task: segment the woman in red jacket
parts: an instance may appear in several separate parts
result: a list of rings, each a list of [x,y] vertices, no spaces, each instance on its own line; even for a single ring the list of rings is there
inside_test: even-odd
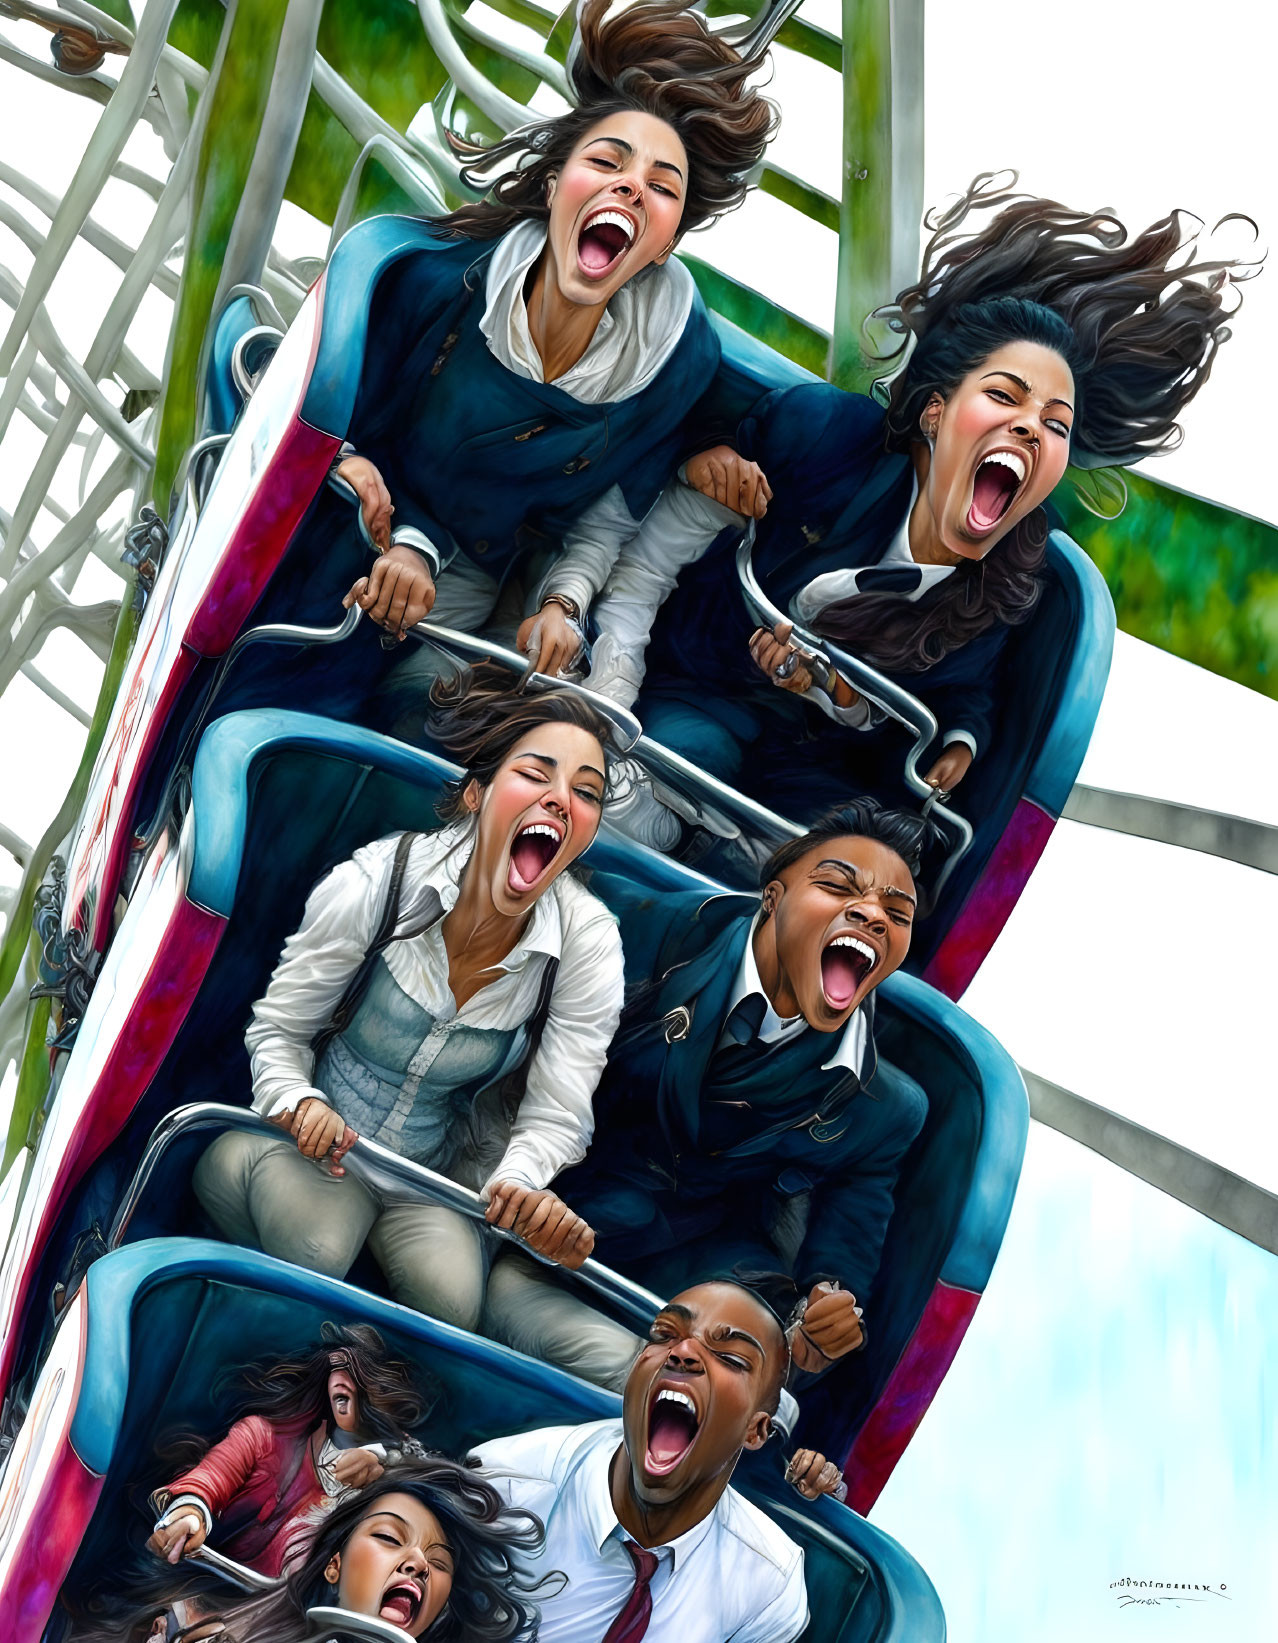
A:
[[[150,1497],[160,1516],[148,1545],[173,1563],[200,1547],[218,1525],[218,1550],[270,1577],[281,1574],[290,1541],[301,1518],[380,1478],[386,1465],[424,1452],[407,1431],[423,1418],[422,1398],[406,1364],[388,1359],[382,1337],[369,1325],[323,1325],[321,1341],[305,1356],[255,1366],[245,1373],[252,1394],[245,1412],[201,1459]]]

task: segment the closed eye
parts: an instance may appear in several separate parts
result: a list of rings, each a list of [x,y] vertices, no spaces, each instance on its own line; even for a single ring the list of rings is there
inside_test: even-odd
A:
[[[751,1368],[751,1363],[739,1357],[729,1354],[717,1353],[719,1360],[727,1365],[735,1371],[746,1372]]]
[[[399,1547],[402,1543],[400,1538],[391,1533],[383,1531],[372,1531],[372,1538],[376,1539],[386,1544],[393,1545]]]
[[[601,806],[603,801],[603,795],[597,791],[589,788],[579,787],[574,790],[578,797],[597,806]]]
[[[1056,420],[1050,420],[1045,424],[1051,431],[1059,436],[1068,440],[1071,434],[1071,430],[1070,426]]]

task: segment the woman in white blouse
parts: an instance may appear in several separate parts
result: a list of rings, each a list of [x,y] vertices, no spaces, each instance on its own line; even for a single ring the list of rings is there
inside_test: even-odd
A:
[[[581,1264],[594,1244],[592,1230],[547,1188],[558,1172],[584,1155],[593,1130],[592,1097],[623,1002],[622,946],[607,908],[566,871],[596,837],[607,783],[608,721],[568,690],[514,697],[477,680],[437,684],[431,730],[467,767],[443,811],[447,824],[433,833],[391,836],[363,848],[318,883],[247,1030],[256,1110],[288,1132],[278,1140],[230,1131],[213,1143],[197,1166],[194,1188],[226,1236],[331,1276],[344,1276],[366,1239],[396,1299],[465,1328],[478,1326],[489,1258],[478,1226],[452,1210],[420,1203],[384,1202],[344,1173],[341,1158],[361,1135],[483,1193],[490,1223],[519,1233],[536,1251],[571,1267]]]

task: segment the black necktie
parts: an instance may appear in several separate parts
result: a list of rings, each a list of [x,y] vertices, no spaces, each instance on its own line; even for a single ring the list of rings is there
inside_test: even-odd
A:
[[[902,564],[887,564],[862,568],[855,573],[858,593],[881,592],[907,594],[916,590],[922,583],[922,572],[918,566]]]
[[[758,1036],[767,1008],[767,1001],[761,994],[755,993],[740,1001],[729,1014],[719,1039],[714,1059],[717,1070],[724,1071],[735,1066],[764,1048]]]

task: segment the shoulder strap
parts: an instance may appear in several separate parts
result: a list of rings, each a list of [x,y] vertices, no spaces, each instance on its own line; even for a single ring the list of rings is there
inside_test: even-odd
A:
[[[406,830],[397,842],[386,898],[377,928],[358,968],[352,976],[328,1023],[312,1039],[312,1048],[317,1066],[332,1039],[349,1025],[368,987],[377,959],[394,937],[400,914],[403,883],[410,851],[418,834]],[[421,930],[415,929],[405,934],[418,934]],[[420,927],[425,929],[433,918]]]
[[[559,962],[556,956],[548,960],[543,973],[535,1006],[527,1024],[527,1047],[524,1062],[525,1067],[537,1052],[549,1013]]]

